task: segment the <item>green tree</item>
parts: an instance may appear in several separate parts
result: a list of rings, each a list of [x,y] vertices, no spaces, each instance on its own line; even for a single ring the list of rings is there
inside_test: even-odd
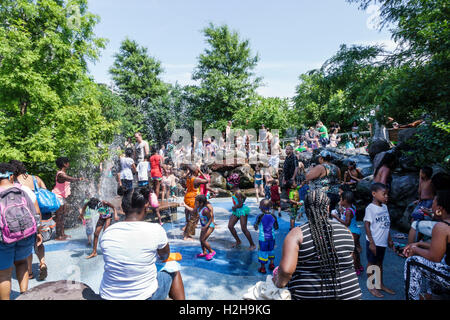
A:
[[[149,136],[152,132],[152,120],[155,113],[154,110],[155,105],[161,105],[161,100],[168,92],[168,85],[163,82],[160,77],[163,72],[160,61],[150,56],[147,48],[140,46],[137,42],[127,38],[121,44],[119,52],[115,54],[115,60],[110,72],[120,95],[128,106],[125,115],[127,123],[134,123],[133,129],[142,131],[144,135]]]
[[[234,114],[238,111],[249,106],[254,102],[257,95],[256,91],[262,79],[255,76],[253,71],[256,66],[259,58],[252,55],[250,48],[249,40],[241,40],[238,33],[229,29],[227,25],[217,26],[211,23],[208,27],[203,30],[208,46],[198,59],[198,64],[193,73],[193,80],[199,81],[199,85],[195,87],[196,112],[194,112],[196,119],[202,120],[206,127],[213,126],[220,129],[224,129],[228,120],[232,119]]]
[[[258,96],[256,101],[251,105],[245,107],[237,111],[232,118],[233,122],[233,127],[244,129],[254,129],[258,132],[258,131],[263,123],[267,129],[278,129],[281,137],[283,135],[285,129],[295,129],[296,125],[293,120],[294,116],[294,111],[290,104],[290,100],[286,98],[270,97],[266,97]]]
[[[108,123],[101,113],[101,108],[97,99],[98,89],[87,73],[87,61],[95,61],[98,57],[99,50],[104,47],[106,40],[94,36],[94,28],[100,18],[87,11],[87,0],[60,1],[54,0],[29,1],[25,0],[3,0],[0,6],[0,100],[2,104],[0,111],[0,161],[15,159],[26,162],[32,170],[37,169],[40,174],[47,176],[53,171],[55,158],[64,155],[74,159],[84,158],[88,162],[99,162],[98,144],[111,139],[116,123]]]

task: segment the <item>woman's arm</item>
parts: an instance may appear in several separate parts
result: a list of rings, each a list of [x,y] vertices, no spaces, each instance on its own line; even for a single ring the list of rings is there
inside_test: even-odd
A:
[[[275,285],[279,288],[283,288],[287,285],[295,271],[297,266],[298,260],[298,252],[301,244],[303,240],[302,230],[298,227],[291,230],[286,237],[283,244],[281,261],[280,262],[277,274],[274,276],[273,281]]]
[[[441,223],[437,223],[433,229],[431,242],[427,249],[426,245],[415,243],[407,246],[404,251],[405,251],[407,257],[414,255],[418,255],[424,257],[424,258],[433,262],[440,262],[444,256],[446,252],[447,238],[446,230],[447,226],[446,226]]]
[[[38,182],[38,187],[40,188],[47,189],[45,184],[41,178],[40,177],[36,177]]]
[[[321,177],[323,175],[325,168],[321,165],[317,165],[309,170],[306,174],[306,181],[311,181]]]
[[[170,254],[170,247],[168,242],[167,245],[161,249],[157,249],[157,254],[159,259],[163,261],[167,260]]]
[[[84,178],[77,178],[69,176],[66,173],[62,172],[57,176],[57,180],[59,183],[63,183],[67,181],[71,182],[80,181],[84,180]]]

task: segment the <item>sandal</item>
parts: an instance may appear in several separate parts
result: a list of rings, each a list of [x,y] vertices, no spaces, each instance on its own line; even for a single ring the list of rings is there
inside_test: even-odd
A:
[[[215,251],[212,252],[206,255],[206,260],[208,261],[212,260],[216,253]]]
[[[41,281],[45,280],[48,274],[47,265],[45,263],[40,266],[40,270],[38,280]]]
[[[204,253],[200,253],[196,255],[196,258],[202,258],[207,256],[208,255]]]

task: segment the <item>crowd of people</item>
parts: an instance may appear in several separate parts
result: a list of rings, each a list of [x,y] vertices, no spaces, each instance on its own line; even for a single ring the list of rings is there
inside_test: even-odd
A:
[[[270,150],[268,163],[258,163],[255,167],[254,181],[257,201],[260,211],[253,225],[259,237],[255,242],[247,227],[250,209],[246,204],[246,195],[239,188],[241,178],[237,172],[227,176],[227,184],[232,193],[228,229],[235,241],[230,248],[242,247],[242,242],[234,226],[239,222],[250,251],[258,249],[259,273],[266,274],[268,268],[273,274],[273,283],[280,288],[288,288],[293,299],[361,299],[362,294],[358,278],[365,270],[369,279],[376,267],[379,284],[368,288],[370,293],[377,297],[383,297],[382,293],[395,294],[383,281],[383,273],[390,271],[388,266],[383,266],[386,248],[392,248],[405,258],[405,276],[408,297],[415,299],[422,297],[421,285],[425,279],[434,283],[426,286],[430,290],[436,286],[449,290],[450,194],[447,185],[432,180],[432,168],[425,167],[421,170],[417,206],[413,213],[408,245],[399,252],[391,239],[391,226],[388,205],[395,159],[388,152],[376,167],[371,188],[372,201],[364,210],[365,245],[368,264],[365,269],[361,262],[361,231],[356,221],[356,194],[354,186],[363,176],[353,161],[343,173],[332,161],[332,154],[325,149],[320,152],[317,163],[307,168],[297,157],[298,153],[319,147],[336,146],[339,142],[337,135],[340,126],[331,124],[331,135],[321,121],[315,128],[311,128],[293,144],[281,150],[278,137],[262,126],[257,148]],[[194,141],[190,150],[179,149],[171,140],[159,149],[146,142],[140,133],[135,134],[136,144],[129,138],[123,147],[124,151],[115,165],[108,167],[110,177],[115,177],[118,187],[115,195],[107,199],[87,192],[79,211],[92,252],[87,258],[91,259],[97,257],[97,246],[101,248],[105,265],[99,295],[104,299],[185,299],[185,292],[179,266],[174,261],[159,210],[162,201],[179,201],[177,195],[184,194],[180,205],[184,207],[186,223],[183,229],[184,241],[193,241],[197,224],[201,223],[200,251],[195,258],[213,261],[215,256],[214,243],[208,240],[216,228],[214,206],[210,199],[216,195],[216,190],[211,187],[211,171],[206,163],[220,151],[226,152],[234,146],[250,156],[252,139],[246,130],[243,136],[235,135],[234,145],[229,138],[232,130],[230,121],[225,132],[217,145],[214,137],[201,141]],[[40,192],[48,188],[38,176],[29,174],[24,164],[18,161],[0,164],[0,211],[3,220],[0,224],[0,299],[9,299],[14,266],[21,293],[27,292],[29,279],[33,277],[31,269],[33,248],[39,260],[39,281],[47,277],[44,242],[49,240],[66,241],[71,238],[64,231],[64,218],[68,211],[68,198],[71,194],[71,183],[87,179],[69,176],[70,160],[62,156],[56,160],[55,186],[46,198]],[[275,234],[279,228],[278,222],[284,211],[288,212],[290,230],[283,242],[279,266],[275,266]],[[182,163],[194,152],[202,159],[200,163]],[[157,215],[158,224],[144,221],[150,209]],[[157,272],[156,261],[166,262],[165,268]],[[296,227],[296,223],[305,214],[307,223]],[[352,129],[357,139],[358,126],[355,122]],[[99,216],[94,229],[94,212]],[[285,158],[280,167],[280,156]],[[176,189],[181,185],[184,190]]]

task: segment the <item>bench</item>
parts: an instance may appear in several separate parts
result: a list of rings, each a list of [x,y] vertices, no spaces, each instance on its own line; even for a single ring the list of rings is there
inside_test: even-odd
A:
[[[159,210],[161,217],[162,221],[165,222],[176,221],[177,219],[177,210],[179,206],[180,208],[180,204],[176,202],[171,202],[164,201],[160,202]],[[154,208],[150,207],[147,210],[147,215],[145,219],[145,221],[154,222],[154,223],[158,222],[158,219]]]

